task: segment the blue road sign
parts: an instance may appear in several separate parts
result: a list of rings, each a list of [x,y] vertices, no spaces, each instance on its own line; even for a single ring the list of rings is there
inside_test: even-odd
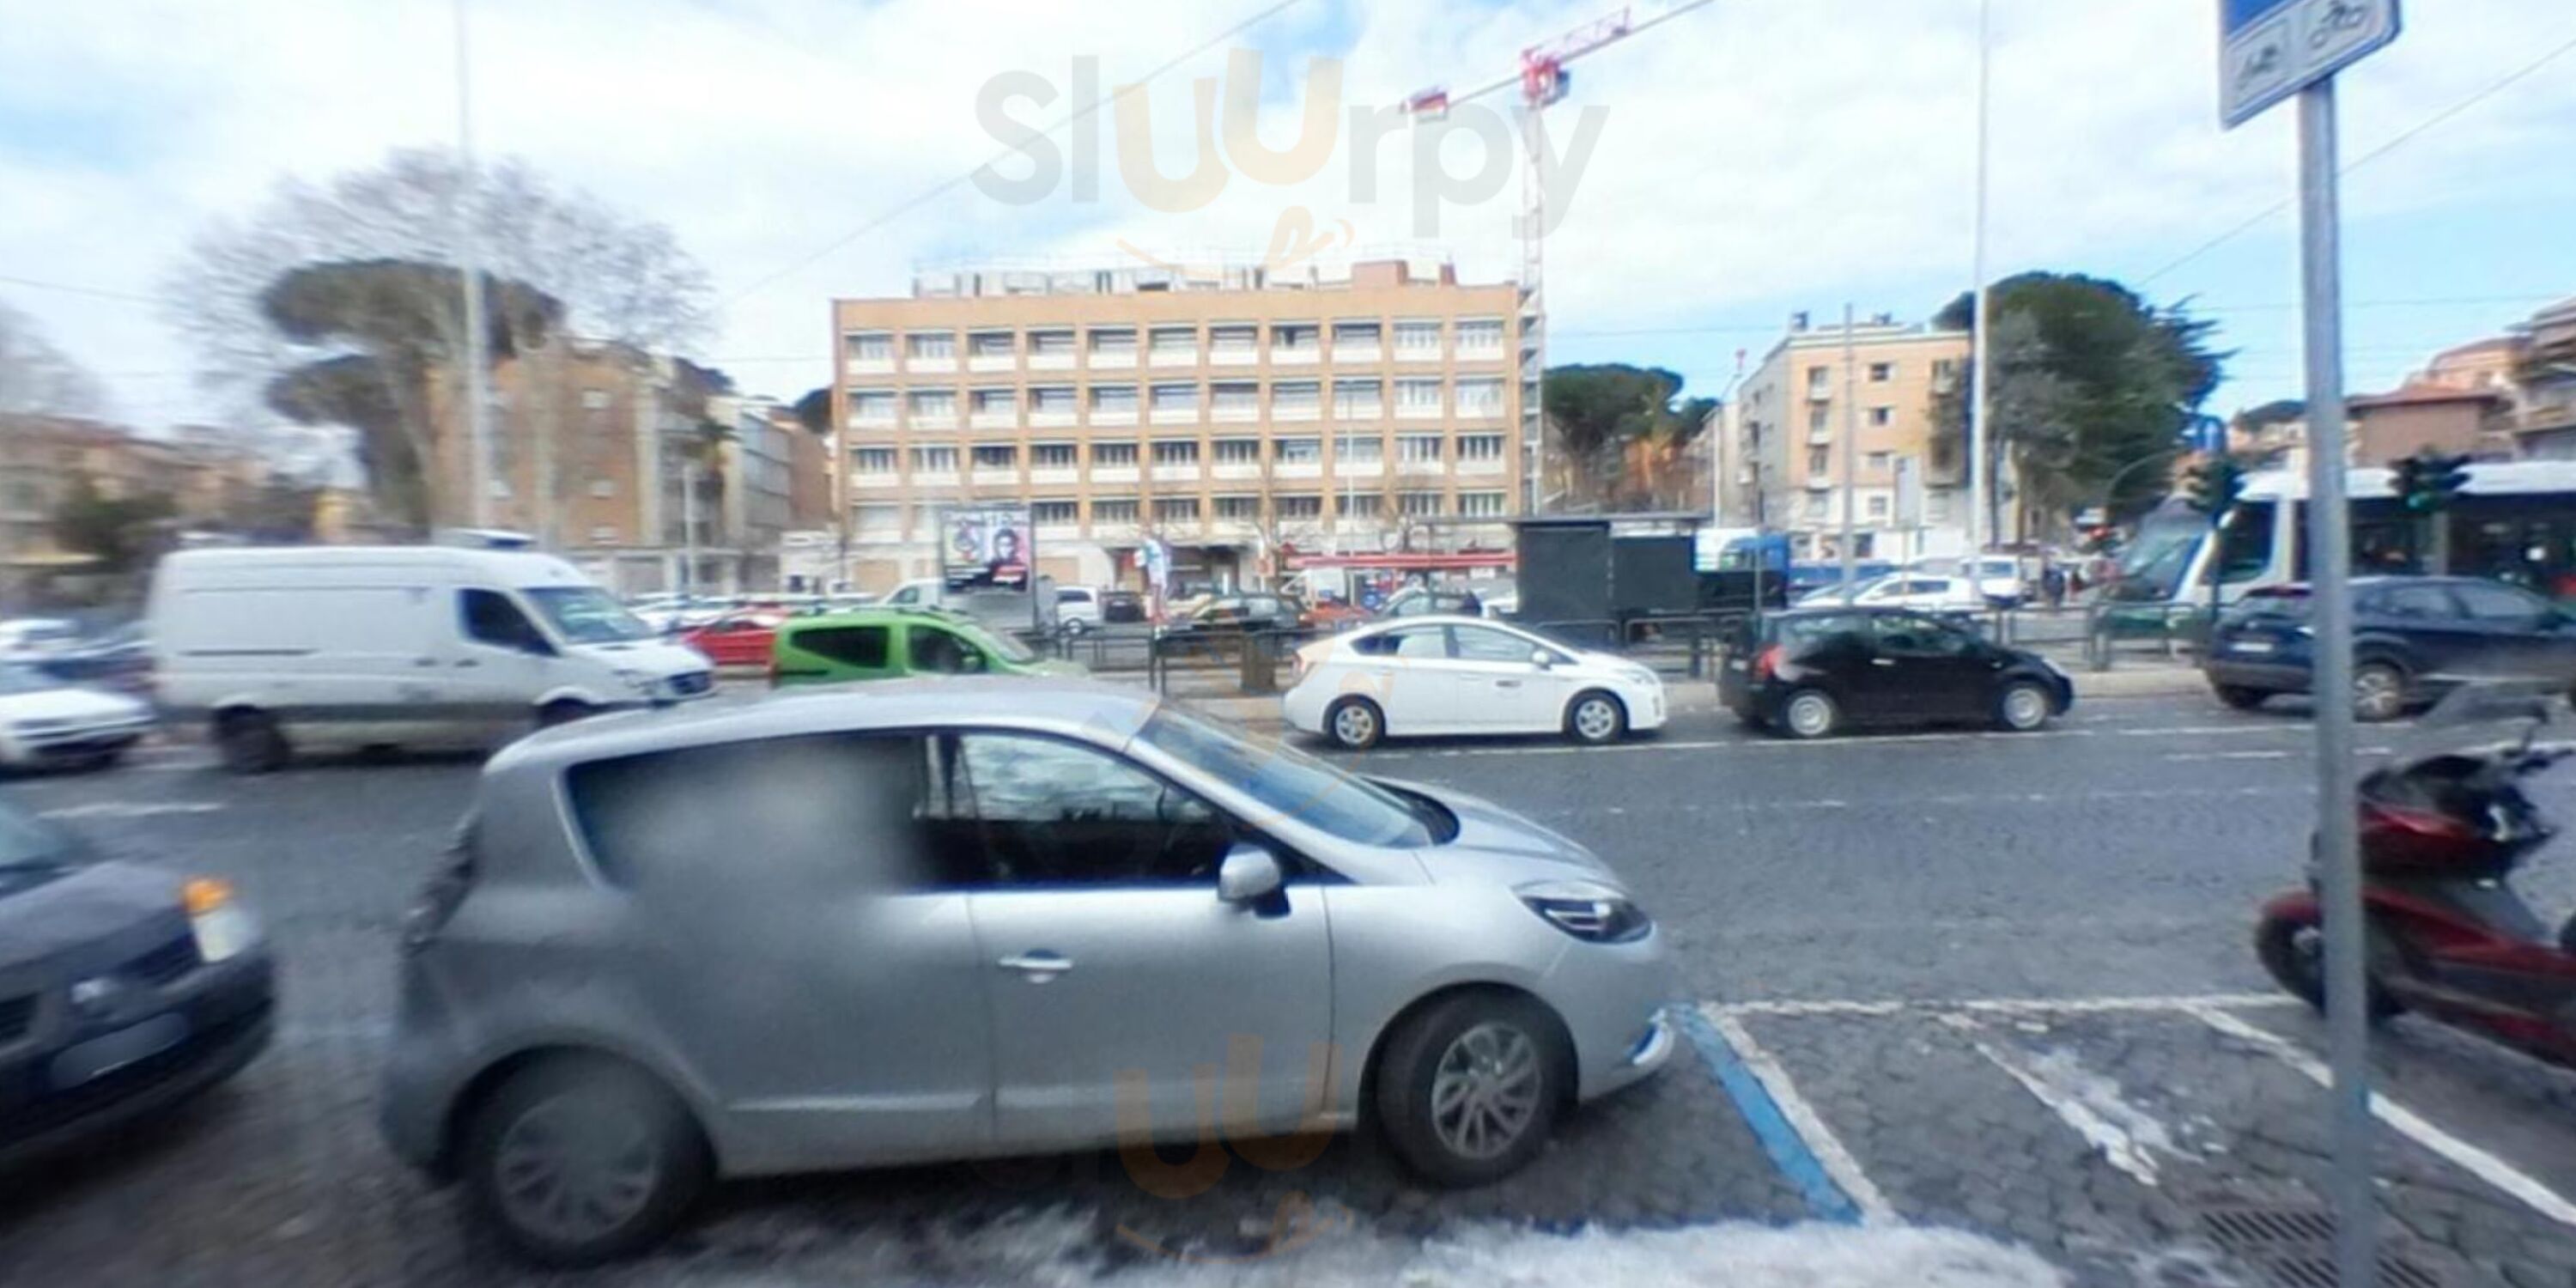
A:
[[[2222,123],[2231,128],[2395,40],[2401,28],[2399,0],[2220,0],[2221,28],[2220,91]]]

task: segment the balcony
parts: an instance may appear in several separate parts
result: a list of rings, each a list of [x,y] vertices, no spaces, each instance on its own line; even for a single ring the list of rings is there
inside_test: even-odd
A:
[[[1073,466],[1042,466],[1032,468],[1029,473],[1029,481],[1036,486],[1074,485],[1080,481],[1080,470]]]
[[[1201,535],[1205,527],[1205,520],[1194,518],[1156,519],[1157,534],[1164,537],[1195,537]]]
[[[2503,419],[2510,431],[2517,434],[2559,431],[2576,428],[2576,389],[2562,389],[2547,387],[2526,387],[2526,391],[2513,411]]]
[[[1321,402],[1285,404],[1274,403],[1272,409],[1272,419],[1277,422],[1313,422],[1321,419]]]
[[[1396,418],[1406,420],[1436,420],[1442,415],[1443,409],[1439,401],[1435,400],[1428,403],[1405,401],[1397,403]]]
[[[892,355],[880,357],[850,357],[845,360],[844,371],[846,375],[854,377],[890,375],[897,369]]]
[[[888,472],[877,473],[855,474],[851,475],[851,486],[857,490],[892,490],[898,488],[901,482],[899,475]]]
[[[1149,354],[1149,365],[1158,368],[1181,367],[1194,367],[1200,364],[1200,352],[1194,344],[1185,348],[1154,347]]]
[[[1404,460],[1399,462],[1397,469],[1399,475],[1406,477],[1438,477],[1444,473],[1444,464],[1435,458],[1431,460]]]
[[[1273,467],[1273,478],[1285,480],[1304,479],[1319,479],[1324,474],[1321,461],[1277,462]]]
[[[916,488],[929,487],[956,486],[960,481],[960,475],[954,468],[944,471],[916,469],[909,479],[910,485]]]
[[[996,486],[1009,487],[1018,485],[1020,477],[1019,470],[1014,466],[978,466],[972,472],[970,481],[979,486]]]
[[[1134,484],[1140,481],[1141,476],[1139,467],[1133,464],[1121,465],[1094,465],[1088,474],[1093,484],[1114,483]]]
[[[1132,347],[1093,348],[1088,355],[1087,366],[1093,370],[1130,369],[1136,366],[1136,350]]]
[[[1398,345],[1394,351],[1395,362],[1406,364],[1417,363],[1425,364],[1438,362],[1442,356],[1441,346],[1436,343],[1429,345]],[[1494,350],[1490,356],[1500,357],[1499,350]],[[1462,351],[1461,358],[1470,356]]]
[[[1208,522],[1206,528],[1209,536],[1222,539],[1249,539],[1258,536],[1258,520],[1246,518],[1218,518]]]
[[[1274,344],[1269,352],[1272,366],[1310,366],[1320,362],[1322,351],[1320,345],[1283,346]]]
[[[1202,475],[1202,466],[1196,462],[1171,464],[1157,464],[1151,467],[1151,476],[1154,482],[1196,482]]]
[[[1333,362],[1338,365],[1356,365],[1373,364],[1382,360],[1383,347],[1377,342],[1360,343],[1335,343],[1331,351]]]
[[[1505,413],[1501,402],[1462,402],[1457,406],[1456,417],[1462,421],[1486,421],[1503,419]]]
[[[1063,428],[1075,426],[1079,420],[1078,411],[1068,408],[1056,408],[1040,410],[1032,410],[1027,417],[1027,424],[1033,428]]]
[[[1210,421],[1222,423],[1256,423],[1260,418],[1259,404],[1254,401],[1239,402],[1219,402],[1211,405],[1209,416]]]
[[[1463,476],[1487,476],[1500,475],[1506,472],[1506,462],[1500,457],[1482,459],[1463,459],[1456,465],[1456,472]]]
[[[1808,446],[1830,446],[1834,441],[1834,432],[1829,428],[1824,429],[1812,429],[1807,433],[1806,442]]]
[[[897,415],[895,409],[889,405],[880,410],[865,407],[854,409],[850,416],[850,425],[857,429],[893,429],[897,424]]]
[[[1078,520],[1068,520],[1060,521],[1051,520],[1033,523],[1037,533],[1042,538],[1048,538],[1060,540],[1070,540],[1079,539],[1080,527]]]
[[[1384,462],[1377,459],[1341,459],[1334,462],[1333,473],[1336,478],[1378,478],[1384,474]]]
[[[1015,429],[1019,422],[1019,411],[1014,407],[996,410],[978,409],[971,414],[969,421],[970,428],[981,430],[986,429]]]
[[[1210,467],[1212,478],[1222,481],[1256,480],[1261,476],[1262,466],[1257,462],[1219,462]]]
[[[952,405],[946,408],[923,411],[918,410],[907,413],[906,422],[909,428],[928,431],[955,430],[961,426],[961,418],[957,409]]]
[[[1334,419],[1344,421],[1374,421],[1384,418],[1384,405],[1381,401],[1337,401],[1334,405]]]
[[[1488,345],[1460,345],[1456,352],[1456,360],[1463,363],[1499,362],[1507,356],[1506,348],[1500,343]]]
[[[1150,420],[1153,425],[1190,425],[1200,421],[1199,409],[1194,405],[1180,407],[1157,405],[1150,410]]]
[[[1095,520],[1090,525],[1090,536],[1092,540],[1102,542],[1133,542],[1140,539],[1140,529],[1137,521],[1133,519]]]
[[[1132,426],[1138,423],[1137,409],[1132,405],[1106,407],[1094,405],[1089,414],[1088,423],[1093,426]]]
[[[1018,368],[1019,356],[1015,349],[1006,349],[971,351],[967,368],[972,372],[1009,372]]]
[[[1207,359],[1212,366],[1255,366],[1260,359],[1257,345],[1247,344],[1230,344],[1211,347]]]
[[[924,374],[952,374],[960,370],[956,355],[952,352],[947,354],[929,355],[916,354],[907,356],[904,361],[904,370],[909,373]]]

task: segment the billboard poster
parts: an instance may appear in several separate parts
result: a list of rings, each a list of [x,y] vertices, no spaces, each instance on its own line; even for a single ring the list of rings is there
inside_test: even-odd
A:
[[[1027,584],[1035,553],[1029,510],[1024,506],[998,505],[951,508],[944,513],[941,526],[943,571],[951,585],[985,585],[1019,587]]]

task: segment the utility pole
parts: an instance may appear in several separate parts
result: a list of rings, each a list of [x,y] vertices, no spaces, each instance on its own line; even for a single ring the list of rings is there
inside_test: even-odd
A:
[[[490,430],[485,368],[489,353],[476,228],[479,180],[474,160],[468,18],[468,0],[453,0],[459,178],[455,201],[457,253],[463,286],[464,337],[463,373],[471,458],[468,478],[472,494],[469,512],[476,527],[491,527]],[[435,471],[436,462],[426,462],[423,468]]]
[[[1847,301],[1844,312],[1843,333],[1843,440],[1839,445],[1838,487],[1842,500],[1842,516],[1839,542],[1842,597],[1846,604],[1851,603],[1856,593],[1855,576],[1855,530],[1854,461],[1857,431],[1856,380],[1856,340],[1854,332],[1854,306]]]
[[[1987,462],[1991,390],[1988,335],[1988,195],[1990,123],[1990,34],[1991,0],[1980,0],[1977,32],[1976,123],[1972,266],[1971,383],[1966,460],[1969,510],[1966,534],[1970,559],[1984,553],[1988,538],[1987,496],[1989,485]]]

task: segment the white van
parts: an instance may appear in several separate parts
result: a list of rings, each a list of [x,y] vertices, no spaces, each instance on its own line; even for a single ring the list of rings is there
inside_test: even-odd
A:
[[[662,642],[606,592],[557,557],[521,551],[422,546],[387,547],[218,548],[173,552],[156,569],[147,613],[160,699],[175,719],[204,718],[226,765],[244,773],[275,769],[297,748],[491,744],[531,728],[610,709],[695,699],[712,691],[711,664],[693,648]]]

